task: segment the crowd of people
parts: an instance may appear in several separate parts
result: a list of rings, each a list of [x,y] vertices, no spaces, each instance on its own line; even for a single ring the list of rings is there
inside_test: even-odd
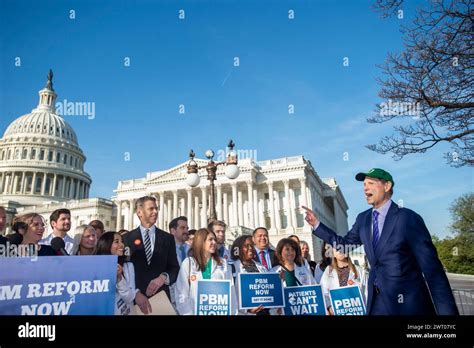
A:
[[[280,274],[283,286],[295,286],[321,284],[326,301],[328,314],[333,314],[329,305],[329,290],[343,286],[358,284],[364,292],[365,271],[353,264],[349,256],[332,251],[330,245],[324,244],[321,252],[322,260],[318,263],[311,260],[308,243],[300,240],[296,235],[281,239],[274,248],[270,244],[269,233],[265,227],[257,227],[251,235],[242,235],[235,239],[230,247],[226,245],[226,222],[214,219],[207,227],[196,230],[189,229],[187,217],[183,216],[176,217],[168,224],[169,232],[161,230],[156,226],[158,211],[155,198],[147,196],[138,199],[134,209],[141,223],[135,230],[105,231],[103,223],[97,220],[76,227],[72,238],[68,233],[71,228],[71,212],[67,209],[56,209],[48,219],[53,232],[45,237],[47,227],[42,216],[35,212],[15,217],[12,224],[13,233],[0,239],[0,243],[15,243],[25,248],[22,256],[32,256],[32,249],[39,256],[76,255],[117,255],[117,265],[115,315],[134,314],[135,303],[143,314],[153,314],[149,298],[161,291],[165,292],[178,315],[194,315],[195,310],[197,279],[231,280],[231,313],[238,315],[282,315],[282,309],[269,309],[262,306],[245,310],[239,310],[239,273],[260,273],[271,272]],[[64,241],[64,252],[59,252],[50,243],[58,236]],[[0,232],[5,224],[5,210],[0,206]]]

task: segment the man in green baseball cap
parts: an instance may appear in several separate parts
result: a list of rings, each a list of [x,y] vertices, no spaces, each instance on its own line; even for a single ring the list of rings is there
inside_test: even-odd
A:
[[[355,178],[358,181],[364,181],[364,191],[368,204],[372,205],[374,209],[378,209],[383,206],[386,208],[384,212],[388,211],[389,205],[390,200],[393,194],[394,181],[390,173],[382,169],[378,168],[373,168],[366,173],[361,172],[356,175]]]
[[[314,211],[304,206],[306,213],[305,219],[311,227],[313,234],[335,248],[343,247],[345,254],[363,244],[370,268],[367,286],[367,314],[372,315],[458,315],[458,310],[448,280],[434,246],[429,232],[421,216],[409,209],[400,207],[392,201],[394,181],[391,174],[381,168],[374,168],[366,172],[358,173],[355,178],[359,181],[363,181],[365,197],[371,208],[359,214],[351,230],[342,236],[321,222]]]

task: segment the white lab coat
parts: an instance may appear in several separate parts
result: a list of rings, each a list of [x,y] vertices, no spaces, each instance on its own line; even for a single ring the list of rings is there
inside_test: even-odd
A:
[[[127,315],[134,314],[134,308],[133,303],[136,295],[135,280],[135,276],[133,263],[129,262],[125,262],[123,265],[123,272],[122,279],[116,284],[115,307],[115,315]]]
[[[295,276],[301,284],[302,286],[309,285],[314,285],[317,283],[316,282],[310,270],[305,265],[299,266],[295,264]],[[279,273],[285,270],[279,265],[274,267],[273,267],[270,272],[274,272]],[[283,279],[283,286],[286,287],[286,283]]]
[[[322,290],[325,300],[326,304],[326,308],[330,307],[331,305],[329,294],[329,290],[334,289],[340,288],[338,276],[337,271],[332,268],[332,266],[327,266],[321,278],[321,282],[320,282]],[[358,277],[356,278],[354,273],[351,269],[349,273],[348,285],[358,285],[361,291],[362,297],[365,297],[366,278],[366,274],[360,266],[354,265],[358,273]],[[353,282],[353,284],[349,284],[349,283]]]
[[[183,262],[180,269],[176,283],[175,292],[176,309],[180,315],[195,315],[195,307],[197,291],[197,281],[203,279],[201,270],[198,270],[198,265],[193,257],[188,257]],[[231,270],[226,260],[221,258],[221,265],[217,265],[213,258],[212,261],[211,280],[231,280],[231,312],[233,315],[237,314],[237,305],[235,293],[235,289]]]
[[[240,260],[235,260],[233,264],[235,270],[233,274],[235,281],[237,301],[238,308],[240,307],[240,303],[239,301],[240,295],[240,291],[239,274],[242,273],[249,273],[246,269],[242,267],[242,264]],[[252,260],[255,264],[257,268],[259,273],[264,273],[268,272],[266,268],[262,265],[256,261]],[[240,315],[256,315],[251,313],[247,312],[247,309],[240,310],[239,308],[238,313]]]

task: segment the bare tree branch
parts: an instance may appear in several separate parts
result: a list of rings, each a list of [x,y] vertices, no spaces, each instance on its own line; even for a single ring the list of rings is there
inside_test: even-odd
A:
[[[380,86],[379,96],[384,101],[376,105],[375,114],[366,120],[371,123],[398,122],[404,125],[394,127],[395,134],[381,138],[380,143],[367,146],[371,150],[384,154],[392,152],[394,159],[400,159],[409,154],[416,153],[423,153],[443,142],[451,143],[452,152],[444,155],[449,164],[456,167],[467,165],[474,165],[474,44],[474,16],[471,0],[431,0],[428,6],[419,8],[412,23],[401,28],[405,49],[399,53],[389,53],[385,62],[381,67],[382,77],[377,79]],[[385,17],[395,15],[403,6],[404,0],[375,0],[374,9]]]

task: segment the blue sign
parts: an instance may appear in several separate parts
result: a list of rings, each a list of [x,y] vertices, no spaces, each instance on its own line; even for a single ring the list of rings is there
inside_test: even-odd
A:
[[[358,285],[353,285],[330,290],[329,292],[330,294],[331,302],[334,315],[365,315],[366,311],[364,301],[360,289]]]
[[[312,285],[308,286],[302,286],[288,287],[284,288],[285,302],[285,306],[284,311],[285,315],[326,315],[326,308],[322,291],[320,285]]]
[[[231,285],[230,280],[198,280],[197,289],[196,306],[195,311],[196,315],[231,315]]]
[[[0,315],[113,315],[115,306],[116,277],[117,267],[117,256],[107,255],[95,256],[56,256],[34,257],[0,257]]]
[[[240,309],[250,309],[258,307],[261,305],[267,308],[271,308],[284,307],[285,303],[284,302],[282,283],[279,273],[239,273],[239,299]]]

